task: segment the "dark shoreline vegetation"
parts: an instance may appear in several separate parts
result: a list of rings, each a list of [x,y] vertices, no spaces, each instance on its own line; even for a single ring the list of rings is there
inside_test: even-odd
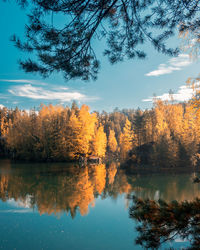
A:
[[[71,108],[68,107],[48,105],[50,106],[41,105],[39,111],[32,110],[28,112],[17,108],[13,110],[8,109],[5,107],[0,109],[0,155],[14,160],[27,161],[42,161],[46,162],[59,161],[80,161],[84,163],[85,159],[94,160],[98,159],[109,160],[116,160],[122,162],[124,166],[133,165],[133,168],[140,166],[150,166],[153,168],[165,168],[169,169],[173,168],[198,166],[200,159],[200,112],[192,102],[188,103],[176,104],[156,100],[153,109],[143,111],[130,109],[121,111],[117,109],[110,113],[89,112],[89,106],[83,105],[79,108],[74,102]]]

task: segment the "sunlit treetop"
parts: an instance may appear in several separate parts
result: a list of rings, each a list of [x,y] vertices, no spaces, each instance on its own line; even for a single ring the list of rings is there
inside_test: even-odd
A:
[[[47,77],[54,72],[62,72],[67,80],[78,78],[85,80],[96,79],[99,71],[100,63],[96,55],[94,48],[94,41],[103,39],[106,43],[104,54],[112,64],[119,62],[126,58],[130,59],[137,58],[145,58],[146,54],[145,51],[141,45],[149,41],[157,51],[173,56],[178,54],[179,50],[175,48],[166,47],[166,40],[173,35],[178,29],[181,34],[191,31],[198,42],[200,21],[198,15],[200,2],[195,0],[90,0],[33,0],[29,1],[25,0],[16,0],[20,6],[28,9],[29,22],[26,26],[26,39],[22,42],[15,34],[12,38],[18,48],[24,51],[34,53],[34,60],[30,58],[24,61],[20,61],[21,66],[25,72],[36,72],[41,74],[42,76]],[[58,24],[56,17],[59,16],[64,20],[62,25]]]

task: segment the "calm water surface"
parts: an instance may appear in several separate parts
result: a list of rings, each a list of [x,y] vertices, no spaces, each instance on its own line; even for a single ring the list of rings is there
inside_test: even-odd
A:
[[[93,165],[82,168],[77,165],[60,163],[44,164],[14,164],[7,160],[0,160],[0,249],[47,249],[94,250],[141,249],[139,246],[135,245],[134,240],[137,235],[136,228],[136,222],[129,218],[129,208],[133,202],[128,197],[133,194],[143,198],[157,199],[161,198],[167,201],[176,200],[180,201],[185,200],[191,200],[196,197],[200,197],[200,185],[192,183],[193,174],[150,175],[140,176],[128,176],[113,163],[109,166],[103,165]],[[180,249],[188,244],[177,239],[172,245],[168,244],[162,248],[172,246],[176,249]]]

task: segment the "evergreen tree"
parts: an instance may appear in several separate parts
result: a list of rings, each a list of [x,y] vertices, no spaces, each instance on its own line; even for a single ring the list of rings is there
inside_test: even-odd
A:
[[[63,72],[66,79],[77,78],[81,78],[85,80],[97,78],[100,63],[96,56],[93,46],[93,41],[98,37],[106,39],[107,43],[104,53],[112,64],[122,61],[126,56],[128,59],[139,58],[144,58],[147,54],[141,50],[141,45],[146,41],[150,42],[157,51],[170,55],[177,55],[179,51],[177,48],[168,48],[166,45],[166,40],[175,34],[178,26],[179,34],[185,34],[192,33],[191,41],[196,41],[198,47],[199,37],[199,9],[200,5],[199,1],[193,0],[188,1],[182,0],[160,0],[142,1],[128,0],[124,1],[120,0],[109,0],[105,1],[99,0],[85,0],[81,1],[69,0],[59,0],[55,1],[49,0],[17,0],[18,3],[24,7],[30,4],[29,22],[26,26],[26,41],[22,42],[15,34],[12,38],[18,48],[29,53],[32,52],[38,60],[28,59],[19,63],[26,72],[37,72],[45,76],[55,72]],[[66,22],[59,26],[57,22],[53,19],[60,16],[65,16]]]

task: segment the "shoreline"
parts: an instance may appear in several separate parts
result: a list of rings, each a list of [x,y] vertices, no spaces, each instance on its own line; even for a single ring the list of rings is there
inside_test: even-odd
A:
[[[134,175],[140,174],[144,175],[153,174],[178,174],[191,173],[195,172],[196,173],[200,173],[200,167],[198,166],[178,167],[169,167],[167,168],[165,167],[141,165],[139,166],[134,165],[125,163],[121,163],[121,164],[117,161],[103,161],[99,164],[105,164],[107,168],[113,162],[114,162],[118,165],[118,169],[123,171],[127,174]],[[10,161],[9,162],[14,165],[23,164],[37,165],[40,164],[44,165],[59,164],[73,164],[77,166],[78,165],[83,168],[88,166],[91,165],[100,165],[97,163],[93,163],[89,162],[86,164],[82,164],[78,161],[77,160],[71,161],[30,161],[18,160],[14,160],[7,158],[0,158],[1,162],[5,161],[6,162]]]
[[[186,167],[171,167],[165,168],[167,167],[143,166],[136,166],[124,164],[123,164],[119,167],[123,170],[128,174],[165,174],[178,174],[191,173],[195,172],[196,173],[200,173],[200,167],[196,166],[197,167],[192,166]]]

